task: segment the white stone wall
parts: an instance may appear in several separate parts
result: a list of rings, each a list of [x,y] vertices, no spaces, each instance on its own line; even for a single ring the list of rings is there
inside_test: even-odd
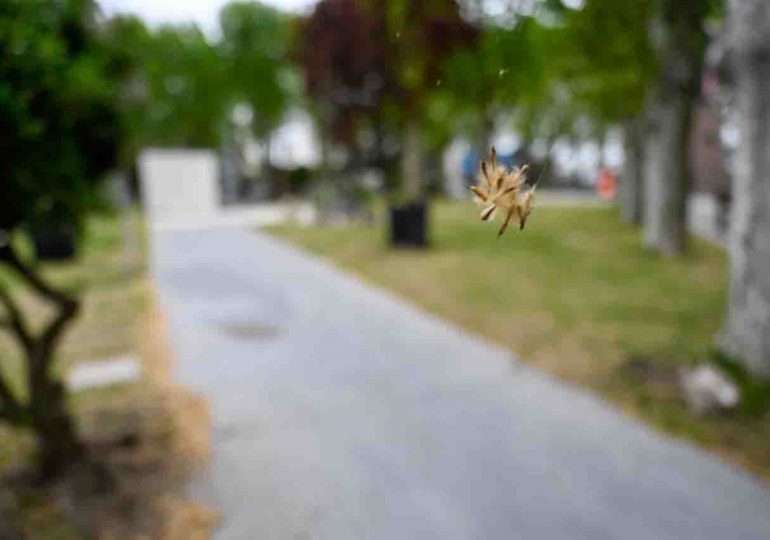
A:
[[[153,224],[185,221],[205,223],[218,215],[220,207],[219,166],[217,155],[213,151],[207,150],[175,149],[147,149],[139,156],[139,172],[145,208]]]

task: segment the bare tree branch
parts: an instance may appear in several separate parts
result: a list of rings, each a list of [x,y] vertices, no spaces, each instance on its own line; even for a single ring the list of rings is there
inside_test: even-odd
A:
[[[49,369],[54,357],[54,351],[64,330],[70,321],[78,314],[79,302],[74,298],[48,284],[33,268],[27,265],[20,259],[10,243],[0,244],[0,262],[7,264],[39,295],[58,306],[57,314],[48,322],[44,331],[36,336],[31,333],[22,313],[6,290],[0,287],[0,302],[5,306],[7,313],[6,321],[23,348],[26,357],[30,390],[34,395],[48,387],[51,383]]]
[[[7,327],[19,343],[25,354],[31,350],[34,339],[30,332],[26,321],[21,311],[11,296],[5,288],[0,285],[0,303],[4,306],[7,313],[6,318],[0,320],[0,325]]]
[[[0,326],[6,327],[19,344],[24,355],[28,356],[33,344],[33,338],[29,331],[25,320],[20,310],[5,288],[0,286],[0,302],[5,308],[8,315],[0,320]],[[22,406],[11,390],[2,372],[0,370],[0,417],[12,422],[20,422]]]
[[[35,343],[35,352],[34,356],[36,365],[32,368],[38,368],[43,376],[47,378],[48,372],[48,368],[54,356],[53,353],[58,342],[67,325],[74,319],[77,314],[79,305],[73,300],[70,304],[62,305],[59,312],[49,324],[44,332],[37,339]]]
[[[31,268],[20,259],[10,243],[0,244],[0,261],[5,262],[18,274],[40,295],[62,306],[77,306],[77,301],[62,291],[56,289],[47,283]]]
[[[21,408],[21,405],[11,390],[4,376],[0,374],[0,416],[17,416]]]
[[[10,320],[14,326],[17,334],[26,336],[24,341],[28,358],[31,380],[35,380],[41,385],[47,378],[48,368],[53,358],[53,351],[62,333],[70,321],[76,316],[79,309],[78,301],[47,283],[40,277],[36,271],[27,265],[20,259],[10,243],[0,246],[0,261],[6,263],[34,289],[41,296],[58,305],[59,310],[42,334],[36,337],[29,335],[19,309],[9,310]],[[0,301],[8,305],[0,293]],[[5,298],[11,298],[6,293]]]
[[[22,404],[14,394],[12,391],[2,370],[0,370],[0,417],[12,422],[20,422],[22,418]]]

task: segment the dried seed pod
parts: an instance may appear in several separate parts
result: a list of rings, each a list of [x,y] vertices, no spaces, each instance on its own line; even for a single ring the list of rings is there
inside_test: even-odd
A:
[[[476,201],[482,208],[480,216],[483,221],[493,220],[497,214],[498,207],[504,211],[503,223],[498,233],[498,238],[505,232],[511,219],[516,216],[519,222],[519,229],[522,230],[533,208],[535,187],[537,182],[531,185],[526,183],[526,177],[527,165],[513,170],[507,170],[497,164],[496,150],[492,147],[488,160],[482,160],[480,166],[479,180],[477,185],[470,188]]]

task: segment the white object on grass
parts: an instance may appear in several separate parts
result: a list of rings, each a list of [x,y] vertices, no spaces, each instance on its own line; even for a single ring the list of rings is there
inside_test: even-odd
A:
[[[684,369],[680,371],[680,384],[688,407],[697,414],[703,414],[722,409],[730,409],[736,406],[740,399],[740,393],[738,388],[735,384],[725,373],[712,363],[705,363],[690,369]]]
[[[116,384],[123,384],[137,381],[141,376],[141,366],[135,357],[127,355],[99,361],[87,362],[76,365],[69,373],[66,379],[68,388],[73,391],[78,391],[87,389],[107,387]]]

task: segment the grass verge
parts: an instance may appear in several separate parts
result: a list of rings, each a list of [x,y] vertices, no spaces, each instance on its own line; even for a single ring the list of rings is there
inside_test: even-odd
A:
[[[164,323],[145,273],[142,220],[138,213],[125,217],[102,217],[91,220],[77,260],[45,265],[43,269],[52,282],[68,290],[81,292],[82,312],[63,340],[57,359],[57,370],[64,373],[76,364],[122,355],[136,356],[143,371],[140,381],[70,394],[70,405],[95,467],[78,468],[52,488],[42,489],[28,484],[23,473],[29,466],[34,447],[31,434],[0,425],[0,476],[0,537],[43,538],[123,538],[146,537],[170,539],[207,538],[217,518],[210,510],[180,497],[181,485],[206,457],[208,428],[205,403],[169,380],[170,357],[165,342]],[[22,396],[24,367],[11,339],[0,334],[0,366]],[[0,276],[7,281],[28,315],[37,322],[49,315],[48,309],[9,276]]]

